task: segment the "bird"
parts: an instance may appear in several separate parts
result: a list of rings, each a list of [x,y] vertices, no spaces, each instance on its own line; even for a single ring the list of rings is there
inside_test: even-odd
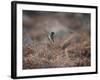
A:
[[[53,44],[54,42],[54,37],[55,33],[54,32],[50,32],[48,36],[49,41]]]

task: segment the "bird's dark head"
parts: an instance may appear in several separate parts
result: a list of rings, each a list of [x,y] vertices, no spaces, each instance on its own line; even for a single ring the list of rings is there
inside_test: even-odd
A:
[[[56,33],[52,32],[51,31],[51,35],[54,35]]]

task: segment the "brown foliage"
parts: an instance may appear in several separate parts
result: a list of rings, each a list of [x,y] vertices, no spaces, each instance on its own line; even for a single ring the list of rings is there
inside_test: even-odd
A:
[[[56,41],[55,44],[52,45],[48,43],[44,43],[40,42],[41,43],[34,44],[34,46],[28,45],[23,48],[23,68],[26,69],[41,68],[45,68],[60,67],[71,67],[78,66],[76,67],[81,66],[88,66],[92,65],[90,63],[90,42],[87,37],[85,34],[85,36],[81,36],[81,33],[80,35],[78,34],[73,33],[75,34],[71,34],[68,40],[66,40],[61,42],[65,42],[63,43],[60,42],[61,40]],[[66,46],[65,45],[67,44],[70,44]],[[79,39],[78,41],[76,40]],[[65,47],[63,48],[64,45]],[[60,45],[61,44],[63,45]]]

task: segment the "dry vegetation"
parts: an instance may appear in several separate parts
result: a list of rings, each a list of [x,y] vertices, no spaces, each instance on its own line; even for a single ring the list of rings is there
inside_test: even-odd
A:
[[[24,28],[23,35],[23,69],[27,69],[44,68],[48,68],[65,67],[71,67],[86,66],[90,66],[91,61],[90,42],[90,31],[86,28],[88,27],[90,23],[84,24],[85,22],[81,20],[81,25],[78,18],[82,17],[81,16],[80,14],[73,14],[69,13],[69,14],[62,13],[56,14],[58,13],[50,13],[43,15],[43,13],[42,12],[42,16],[38,14],[37,15],[38,11],[37,13],[34,14],[33,12],[31,15],[31,19],[33,20],[29,21],[29,20],[25,22],[24,20],[23,24],[24,22],[23,27]],[[62,26],[60,25],[61,23],[63,27],[67,27],[69,31],[65,32],[63,35],[58,33],[56,34],[58,34],[55,38],[54,44],[51,44],[49,40],[47,39],[47,35],[51,27],[49,26]],[[55,22],[60,22],[59,24]],[[30,15],[29,13],[28,15]],[[65,16],[66,14],[66,18]],[[86,20],[85,18],[84,20]],[[35,15],[32,15],[33,14]],[[57,17],[58,16],[60,17]],[[73,21],[74,20],[76,21]],[[59,36],[60,35],[62,36]]]

